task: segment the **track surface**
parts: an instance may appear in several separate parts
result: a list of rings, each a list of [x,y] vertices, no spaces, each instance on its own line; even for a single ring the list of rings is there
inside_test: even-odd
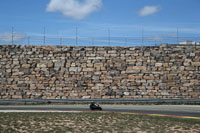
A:
[[[199,117],[200,119],[200,106],[184,105],[140,105],[101,105],[103,109],[103,111],[114,112],[123,112],[134,113],[151,114],[170,115],[178,116],[191,117]],[[39,105],[33,106],[27,105],[23,106],[19,105],[21,106],[0,106],[0,112],[10,111],[15,110],[22,111],[90,111],[89,106],[87,105]]]

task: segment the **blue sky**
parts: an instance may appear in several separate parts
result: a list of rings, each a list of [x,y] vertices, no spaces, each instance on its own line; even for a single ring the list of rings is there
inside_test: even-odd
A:
[[[11,27],[14,27],[14,31],[19,34],[24,34],[27,36],[42,35],[45,26],[47,36],[75,36],[76,32],[76,26],[78,29],[78,35],[88,37],[101,37],[108,36],[108,29],[110,29],[110,36],[117,37],[141,37],[142,33],[146,36],[154,36],[158,38],[165,36],[170,36],[175,37],[177,34],[177,26],[180,37],[200,37],[200,19],[199,15],[200,11],[200,0],[1,0],[0,3],[0,35],[11,32]]]

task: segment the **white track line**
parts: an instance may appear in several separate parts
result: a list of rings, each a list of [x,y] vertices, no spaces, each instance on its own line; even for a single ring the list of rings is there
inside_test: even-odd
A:
[[[43,112],[62,112],[75,113],[79,113],[83,111],[60,111],[54,110],[56,111],[52,110],[43,111],[37,110],[0,110],[0,113],[6,113],[19,112],[25,112],[23,113],[30,112],[34,112],[32,113],[36,112],[34,113]]]

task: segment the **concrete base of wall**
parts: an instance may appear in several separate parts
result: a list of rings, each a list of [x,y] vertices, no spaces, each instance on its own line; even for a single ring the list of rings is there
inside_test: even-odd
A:
[[[34,99],[27,99],[29,100],[22,99],[18,100],[12,99],[10,100],[0,100],[0,105],[8,105],[25,104],[87,104],[93,101],[96,102],[103,104],[198,104],[199,106],[200,102],[200,99],[83,99],[76,99],[60,100],[48,99],[50,100]]]

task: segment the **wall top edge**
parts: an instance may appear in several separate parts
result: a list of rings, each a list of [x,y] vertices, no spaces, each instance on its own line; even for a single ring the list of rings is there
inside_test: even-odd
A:
[[[200,45],[168,45],[152,46],[81,46],[65,45],[10,45],[4,44],[6,45],[0,45],[0,48],[25,48],[25,47],[30,48],[36,47],[37,49],[37,47],[50,48],[175,48],[173,47],[178,48],[190,47],[194,48],[192,47],[200,48]]]

